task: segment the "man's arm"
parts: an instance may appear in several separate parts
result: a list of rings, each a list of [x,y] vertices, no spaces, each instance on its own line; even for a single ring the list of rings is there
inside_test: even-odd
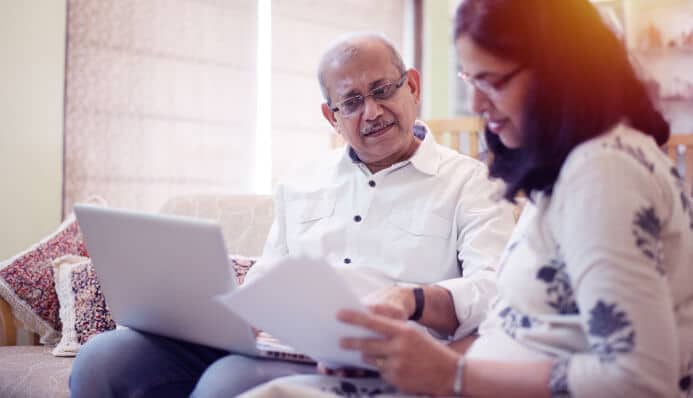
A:
[[[486,315],[497,292],[496,285],[497,270],[501,255],[509,239],[515,224],[512,206],[508,203],[497,198],[501,187],[499,182],[489,181],[487,168],[480,164],[476,171],[465,185],[456,212],[458,258],[463,278],[454,278],[436,283],[436,285],[445,289],[450,293],[456,317],[460,324],[454,332],[448,335],[456,339],[469,334],[477,328]]]
[[[515,224],[511,205],[493,198],[501,186],[488,180],[486,167],[480,164],[477,169],[466,183],[456,208],[457,242],[458,259],[462,275],[430,285],[419,287],[423,289],[422,311],[421,316],[416,320],[436,333],[456,340],[473,332],[484,318],[496,293],[496,271],[500,257]],[[410,319],[416,308],[416,300],[412,285],[397,285],[380,290],[367,297],[365,301],[373,312],[397,319]]]
[[[449,291],[443,287],[432,285],[418,287],[422,291],[415,294],[414,287],[404,286],[394,286],[380,290],[367,298],[366,302],[373,312],[396,319],[406,320],[412,318],[417,308],[417,300],[416,295],[421,294],[418,300],[421,313],[416,321],[422,325],[434,330],[442,335],[452,335],[459,326],[455,311],[453,299]]]
[[[283,188],[281,184],[277,187],[274,197],[274,220],[264,246],[262,255],[248,272],[245,278],[245,284],[260,277],[270,269],[272,268],[275,260],[282,258],[288,255],[288,248],[286,236],[285,210]]]

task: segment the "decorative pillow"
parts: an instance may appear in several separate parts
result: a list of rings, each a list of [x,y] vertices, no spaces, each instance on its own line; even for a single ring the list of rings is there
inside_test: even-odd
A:
[[[242,284],[244,280],[246,274],[251,267],[256,263],[257,259],[250,257],[246,257],[239,255],[229,255],[229,261],[236,274],[236,277],[238,284]]]
[[[16,318],[23,323],[24,328],[39,335],[41,344],[55,344],[59,340],[62,327],[59,315],[59,303],[55,290],[52,261],[66,255],[88,256],[79,227],[74,215],[70,215],[54,232],[35,245],[7,260],[0,262],[0,296],[8,302]]]
[[[82,345],[86,343],[91,336],[117,328],[111,316],[92,265],[91,258],[75,256],[65,256],[54,261],[55,286],[60,305],[60,318],[62,322],[62,338],[52,352],[56,356],[75,356]]]
[[[117,326],[112,318],[95,273],[91,260],[87,257],[73,256],[65,256],[54,261],[55,287],[60,305],[60,319],[62,323],[62,338],[52,352],[56,356],[75,356],[83,344],[85,344],[91,336],[113,329]],[[238,283],[242,283],[246,273],[257,260],[251,258],[237,255],[233,255],[229,257],[229,262],[235,272]]]

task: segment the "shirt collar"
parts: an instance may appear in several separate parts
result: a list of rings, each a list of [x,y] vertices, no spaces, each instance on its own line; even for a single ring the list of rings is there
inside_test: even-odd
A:
[[[430,175],[437,175],[442,159],[437,147],[437,144],[433,135],[430,131],[428,127],[424,122],[417,120],[415,124],[415,136],[417,127],[423,131],[423,139],[417,150],[410,159],[410,161],[415,168],[423,173]]]
[[[422,141],[418,148],[411,158],[404,162],[410,162],[413,167],[422,172],[429,175],[436,175],[439,169],[441,158],[436,148],[437,144],[427,125],[422,121],[416,119],[413,129],[413,134]],[[349,163],[362,163],[355,151],[351,147],[347,145],[343,160],[349,160]]]

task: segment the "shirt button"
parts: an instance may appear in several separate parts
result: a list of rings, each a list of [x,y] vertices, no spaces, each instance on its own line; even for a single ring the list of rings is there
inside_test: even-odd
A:
[[[354,216],[354,221],[356,222],[360,222],[362,219],[363,218],[359,215],[355,215],[357,216]]]
[[[349,258],[344,258],[344,260],[343,260],[345,264],[349,264],[351,263],[351,259]]]
[[[376,182],[372,180],[371,179],[368,183],[370,187],[374,187],[376,186]]]

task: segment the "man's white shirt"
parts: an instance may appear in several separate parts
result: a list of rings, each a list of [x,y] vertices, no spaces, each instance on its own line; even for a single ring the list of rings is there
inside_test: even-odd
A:
[[[432,134],[426,133],[418,149],[412,157],[373,174],[365,165],[354,158],[348,147],[332,151],[327,161],[311,164],[299,170],[293,178],[278,184],[275,195],[275,218],[260,260],[252,267],[247,276],[248,281],[260,276],[279,258],[289,255],[307,255],[324,259],[341,273],[358,295],[364,296],[378,289],[396,284],[437,284],[449,290],[453,298],[460,326],[452,338],[460,337],[474,331],[485,316],[496,293],[495,279],[499,258],[514,226],[511,206],[497,199],[501,185],[488,180],[487,167],[482,163],[436,143]]]

